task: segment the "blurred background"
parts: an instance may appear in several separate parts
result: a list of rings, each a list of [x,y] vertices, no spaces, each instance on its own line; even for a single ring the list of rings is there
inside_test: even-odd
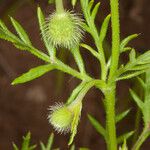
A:
[[[11,81],[16,77],[34,67],[44,63],[27,52],[17,50],[10,43],[0,40],[0,150],[12,150],[12,141],[19,145],[21,144],[22,138],[29,130],[32,135],[32,143],[39,143],[39,141],[46,142],[49,135],[53,131],[52,127],[48,124],[47,116],[48,112],[48,107],[56,102],[64,101],[65,102],[73,89],[79,82],[79,81],[69,75],[65,75],[59,72],[55,71],[48,73],[42,77],[29,83],[15,86],[11,86]],[[150,0],[120,0],[121,26],[121,37],[122,39],[131,34],[136,33],[141,33],[140,37],[139,37],[130,44],[140,53],[141,53],[150,48]],[[54,5],[49,5],[47,0],[0,0],[0,16],[12,31],[15,32],[10,23],[9,16],[12,16],[21,23],[30,36],[34,45],[45,52],[46,52],[45,48],[42,43],[37,19],[36,10],[38,4],[42,9],[47,17],[54,9]],[[75,139],[75,143],[77,147],[88,147],[92,150],[105,150],[105,144],[103,140],[90,124],[87,117],[88,112],[104,124],[105,115],[103,108],[102,96],[97,89],[91,89],[84,99],[84,102],[81,120],[78,129],[78,133]],[[128,92],[128,88],[136,86],[134,80],[124,81],[119,83],[117,89],[117,112],[120,112],[129,108],[131,108],[131,114],[124,120],[118,124],[117,128],[118,134],[129,131],[134,130],[134,125],[136,110],[136,106],[132,102]],[[93,76],[98,77],[99,73],[99,67],[98,63],[88,52],[81,50],[82,55],[85,61],[87,71]],[[96,22],[98,28],[101,24],[104,18],[109,12],[109,7],[108,0],[101,0],[101,6]],[[59,147],[63,150],[67,150],[68,135],[58,135],[55,131],[55,138],[54,147]],[[57,52],[61,59],[76,69],[75,63],[71,55],[68,51],[61,50]],[[150,150],[150,141],[147,140],[142,149],[145,150]],[[106,46],[109,52],[111,32],[109,32]],[[92,39],[88,36],[83,40],[93,46]],[[64,0],[66,8],[72,9],[70,1]],[[75,8],[77,12],[81,12],[79,4]],[[127,56],[125,54],[121,59],[126,60]],[[130,140],[130,145],[132,142],[132,137]],[[39,149],[39,145],[37,145],[37,150]],[[140,122],[140,126],[142,126],[142,122]],[[94,1],[98,3],[98,0]]]

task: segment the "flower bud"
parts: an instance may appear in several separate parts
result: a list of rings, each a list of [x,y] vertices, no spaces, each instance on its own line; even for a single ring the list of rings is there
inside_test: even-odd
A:
[[[73,119],[73,114],[64,104],[60,103],[61,104],[56,104],[55,106],[51,106],[50,109],[50,115],[48,117],[50,123],[52,124],[56,131],[60,132],[60,133],[64,132],[65,133],[69,132],[70,130],[71,123]]]
[[[70,49],[77,46],[82,38],[83,35],[82,24],[83,23],[81,18],[75,14],[71,13],[73,12],[66,11],[59,13],[56,10],[56,12],[49,16],[49,17],[46,22],[45,29],[45,35],[51,45],[56,48],[58,47],[62,47]]]

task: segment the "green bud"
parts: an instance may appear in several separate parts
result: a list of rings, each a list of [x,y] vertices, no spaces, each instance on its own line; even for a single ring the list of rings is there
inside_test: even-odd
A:
[[[82,103],[80,102],[74,103],[74,102],[68,105],[64,105],[63,103],[57,103],[53,106],[51,106],[49,110],[50,110],[50,113],[48,117],[49,121],[49,122],[54,128],[57,132],[62,133],[66,133],[71,132],[72,136],[71,141],[72,141],[76,133],[78,123],[80,119]]]
[[[56,11],[56,12],[49,16],[46,22],[45,29],[45,35],[51,45],[56,48],[58,47],[62,47],[70,49],[79,45],[79,43],[83,36],[82,23],[83,23],[81,18],[75,14],[71,12],[67,11],[61,12],[62,13]]]
[[[48,117],[50,123],[52,124],[56,131],[61,133],[63,132],[65,133],[70,131],[71,123],[73,119],[73,114],[68,108],[68,107],[61,103],[58,104],[58,103],[55,105],[50,107],[50,115]]]

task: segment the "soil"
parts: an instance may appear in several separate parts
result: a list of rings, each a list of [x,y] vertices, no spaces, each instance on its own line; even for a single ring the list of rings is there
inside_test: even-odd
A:
[[[42,77],[31,82],[25,84],[14,86],[11,85],[11,81],[21,74],[28,71],[29,69],[44,63],[25,51],[20,51],[13,47],[10,43],[0,40],[0,119],[0,150],[12,150],[12,142],[15,142],[20,147],[23,135],[30,131],[32,135],[31,143],[37,143],[41,141],[46,142],[51,132],[55,133],[55,138],[54,147],[61,147],[61,150],[66,150],[69,135],[60,135],[56,133],[49,124],[47,119],[48,107],[56,102],[65,101],[73,89],[79,82],[79,81],[68,75],[65,75],[56,71],[48,73]],[[142,33],[139,37],[130,44],[140,53],[142,53],[150,47],[150,8],[150,0],[120,0],[121,37],[122,39],[131,34],[136,33]],[[36,12],[37,5],[41,6],[47,16],[53,11],[54,7],[48,5],[46,0],[37,0],[33,1],[29,0],[0,0],[0,16],[14,33],[15,32],[10,23],[8,15],[12,16],[18,20],[29,34],[34,45],[46,53],[45,47],[43,46],[37,21]],[[103,110],[102,94],[96,89],[92,89],[87,95],[84,100],[82,115],[75,141],[76,147],[88,147],[92,150],[105,150],[106,148],[103,140],[90,124],[87,118],[87,113],[90,113],[103,123],[106,115]],[[128,97],[128,88],[134,86],[134,82],[126,81],[118,83],[117,98],[117,112],[120,112],[130,107],[132,108],[131,114],[117,126],[119,135],[120,134],[134,129],[134,122],[136,107]],[[82,54],[86,62],[87,71],[94,76],[98,78],[99,73],[98,63],[91,55],[82,49]],[[96,22],[98,27],[100,26],[104,17],[108,14],[109,6],[107,1],[101,0],[101,7]],[[65,55],[60,50],[59,54],[69,65],[76,68],[75,64],[70,53],[67,51]],[[143,144],[142,150],[150,150],[150,143],[148,139],[144,145]],[[89,36],[85,41],[93,45]],[[67,0],[65,1],[66,7],[70,8],[70,4]],[[110,32],[108,35],[108,43],[110,43]],[[78,5],[75,10],[80,11],[80,7]],[[40,149],[38,144],[37,145],[37,150]],[[123,56],[124,61],[127,56]]]

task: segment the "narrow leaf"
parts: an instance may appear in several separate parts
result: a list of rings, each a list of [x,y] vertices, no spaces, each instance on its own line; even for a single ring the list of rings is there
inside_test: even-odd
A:
[[[88,114],[88,118],[93,127],[97,130],[96,131],[100,134],[106,139],[106,132],[104,128],[102,126],[93,116],[89,115]]]
[[[116,123],[120,122],[122,119],[123,119],[130,113],[131,109],[129,109],[125,111],[116,116]]]
[[[75,145],[72,145],[70,149],[71,150],[75,150]]]
[[[77,2],[77,0],[73,0],[71,1],[72,3],[73,8],[76,4]]]
[[[29,147],[29,150],[33,150],[38,146],[35,145],[33,145]]]
[[[8,30],[5,24],[1,19],[0,21],[0,27],[4,30]]]
[[[122,41],[120,45],[120,51],[121,53],[125,51],[125,49],[124,49],[129,42],[134,39],[138,37],[140,35],[138,34],[133,34],[127,37],[123,40]]]
[[[88,50],[92,55],[98,59],[100,59],[100,57],[99,53],[98,53],[90,46],[86,44],[82,43],[81,45],[80,43],[80,46]]]
[[[146,88],[146,84],[144,83],[143,79],[142,79],[139,77],[137,77],[137,79],[141,86],[145,89]]]
[[[29,45],[31,45],[30,39],[29,38],[27,34],[20,24],[14,19],[12,17],[10,18],[12,23],[18,34],[24,43],[25,43]]]
[[[52,133],[49,138],[48,141],[46,148],[46,150],[51,150],[52,149],[52,145],[54,140],[54,134]]]
[[[13,149],[15,150],[19,150],[17,146],[15,146],[17,145],[13,143]]]
[[[46,150],[46,148],[43,142],[40,142],[40,144],[41,150]]]
[[[105,19],[103,22],[100,32],[100,43],[102,44],[105,38],[107,33],[108,27],[110,21],[111,15],[109,14]]]
[[[134,49],[132,49],[129,54],[129,58],[130,62],[132,62],[136,61],[136,54]]]
[[[137,76],[145,72],[146,72],[146,70],[142,70],[140,71],[136,71],[132,73],[130,73],[130,72],[120,76],[120,77],[117,78],[117,81],[122,80],[129,79]]]
[[[55,2],[55,0],[48,0],[49,5],[50,4]]]
[[[27,82],[37,78],[50,71],[54,69],[53,65],[49,64],[48,65],[44,65],[36,67],[30,70],[26,73],[22,75],[15,79],[12,83],[12,85],[14,85]]]
[[[90,0],[89,4],[88,5],[88,11],[90,12],[94,3],[94,0]]]
[[[129,131],[131,132],[128,132],[122,135],[117,138],[117,143],[119,144],[124,142],[124,140],[126,140],[130,138],[134,133],[134,131]]]
[[[93,9],[92,12],[91,16],[94,21],[97,14],[98,10],[100,6],[100,2],[98,2]]]
[[[23,141],[21,150],[28,150],[30,142],[31,136],[30,131],[24,138],[23,136]]]
[[[130,93],[133,99],[136,103],[140,109],[143,109],[143,105],[144,105],[142,101],[132,89],[130,89]]]

